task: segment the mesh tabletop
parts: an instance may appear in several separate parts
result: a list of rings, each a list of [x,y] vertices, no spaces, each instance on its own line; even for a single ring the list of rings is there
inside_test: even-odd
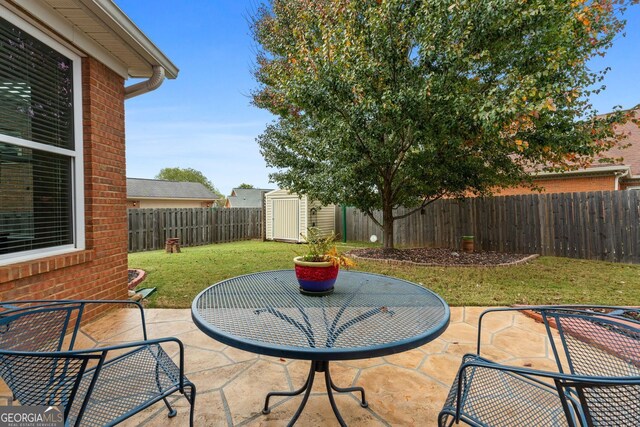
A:
[[[211,337],[229,345],[256,353],[290,358],[314,360],[345,360],[381,356],[411,349],[433,340],[444,331],[449,321],[449,307],[437,294],[423,287],[404,280],[368,273],[340,271],[333,294],[321,297],[301,295],[295,275],[292,270],[262,272],[233,278],[209,287],[196,297],[192,306],[192,316],[197,326]]]

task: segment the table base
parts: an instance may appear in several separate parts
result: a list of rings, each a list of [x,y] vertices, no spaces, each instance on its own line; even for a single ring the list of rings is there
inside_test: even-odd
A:
[[[324,372],[326,387],[329,400],[334,413],[341,426],[346,426],[346,425],[336,405],[335,400],[333,395],[333,391],[341,393],[359,391],[361,394],[361,401],[360,405],[365,408],[369,406],[365,397],[365,390],[361,387],[348,387],[344,388],[336,386],[331,379],[329,368],[329,361],[312,361],[307,379],[304,384],[300,389],[290,392],[281,391],[271,392],[267,394],[264,407],[262,411],[263,414],[270,414],[269,402],[270,396],[293,396],[298,395],[304,392],[303,399],[291,420],[288,424],[288,427],[293,426],[302,412],[307,402],[311,392],[316,372]]]

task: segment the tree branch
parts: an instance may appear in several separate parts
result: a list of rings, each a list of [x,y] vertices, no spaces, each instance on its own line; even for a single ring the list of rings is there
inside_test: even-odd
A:
[[[351,120],[349,120],[345,113],[339,108],[335,108],[335,111],[338,112],[349,126],[354,134],[357,140],[360,144],[363,150],[363,153],[373,166],[377,169],[380,174],[383,174],[384,172],[376,163],[372,157],[370,151],[367,146],[365,142],[364,142],[355,128]]]
[[[423,209],[424,207],[441,198],[444,196],[444,192],[441,192],[440,194],[432,198],[429,198],[425,197],[421,205],[407,213],[399,216],[394,216],[394,221],[396,220],[403,219],[413,214],[419,210]]]
[[[407,135],[403,137],[403,141],[399,151],[395,162],[391,172],[391,178],[393,179],[403,163],[406,154],[413,144],[413,142],[405,143],[408,139],[410,141],[414,138],[412,138]]]
[[[372,212],[368,209],[363,211],[376,225],[382,228],[383,226],[374,216]]]

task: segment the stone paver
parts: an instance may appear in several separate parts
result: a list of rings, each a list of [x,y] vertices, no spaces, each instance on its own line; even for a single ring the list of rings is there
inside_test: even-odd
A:
[[[309,362],[263,356],[245,352],[215,341],[198,330],[191,320],[190,310],[150,309],[145,312],[150,337],[175,336],[184,341],[186,357],[185,369],[190,380],[195,383],[198,390],[195,421],[196,426],[284,426],[297,408],[302,396],[272,398],[273,409],[269,415],[261,415],[265,394],[272,390],[295,390],[301,386],[309,370]],[[433,426],[464,353],[475,352],[478,317],[484,307],[452,307],[450,326],[441,337],[414,350],[378,358],[331,363],[333,380],[339,386],[346,387],[354,385],[365,387],[369,408],[360,407],[357,393],[336,394],[336,403],[349,426]],[[555,370],[549,343],[543,326],[518,313],[500,313],[488,316],[484,322],[481,352],[486,357],[512,365]],[[109,314],[83,328],[78,345],[88,348],[140,338],[139,313],[134,310],[120,310]],[[188,426],[188,404],[183,397],[177,395],[170,399],[178,411],[176,418],[168,419],[165,404],[158,403],[120,425],[127,426]],[[301,426],[337,426],[325,392],[324,376],[316,375],[312,394],[297,424]],[[0,380],[0,404],[10,402],[10,393]],[[166,348],[171,357],[178,358],[176,346]]]

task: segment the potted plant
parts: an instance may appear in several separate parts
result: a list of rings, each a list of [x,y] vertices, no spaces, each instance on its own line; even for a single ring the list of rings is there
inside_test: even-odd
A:
[[[333,292],[340,266],[347,267],[355,265],[351,259],[338,252],[334,243],[336,236],[334,232],[327,236],[323,237],[321,231],[316,227],[310,227],[307,232],[307,236],[301,235],[309,247],[306,255],[295,257],[294,260],[296,277],[300,286],[300,292],[306,295],[319,296],[327,295]]]
[[[470,253],[474,251],[474,236],[462,236],[462,251]]]

